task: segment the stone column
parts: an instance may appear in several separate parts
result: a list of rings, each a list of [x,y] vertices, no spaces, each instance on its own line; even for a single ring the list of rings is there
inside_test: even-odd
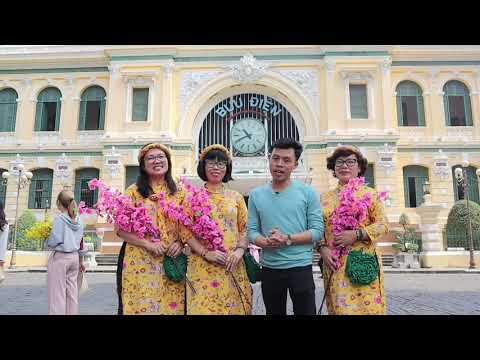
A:
[[[387,130],[391,129],[393,127],[392,122],[392,111],[391,90],[391,65],[392,61],[391,57],[386,57],[383,61],[381,65],[382,70],[382,97],[383,107],[384,125],[384,129]]]
[[[161,133],[168,137],[170,132],[174,130],[173,125],[173,115],[172,111],[173,107],[172,105],[173,93],[173,72],[175,68],[175,65],[173,61],[171,61],[164,65],[164,74],[162,92],[162,107],[161,122],[160,129]]]
[[[422,234],[422,252],[420,255],[420,259],[422,267],[443,266],[448,266],[448,260],[444,253],[443,245],[442,226],[439,222],[439,215],[444,209],[442,205],[431,202],[431,195],[425,195],[425,202],[419,207],[416,210],[420,217],[420,230]]]

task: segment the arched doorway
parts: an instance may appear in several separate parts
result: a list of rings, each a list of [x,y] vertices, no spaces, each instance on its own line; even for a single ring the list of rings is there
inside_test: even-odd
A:
[[[301,133],[294,116],[286,105],[274,97],[254,91],[250,92],[245,91],[233,94],[225,98],[221,98],[205,112],[198,130],[196,153],[197,158],[201,151],[206,147],[213,144],[221,144],[230,150],[233,158],[233,164],[232,175],[234,180],[228,185],[246,196],[252,188],[263,184],[270,179],[268,167],[268,147],[278,139],[288,137],[301,142]],[[307,178],[306,165],[301,157],[298,168],[293,172],[293,177],[302,180]]]

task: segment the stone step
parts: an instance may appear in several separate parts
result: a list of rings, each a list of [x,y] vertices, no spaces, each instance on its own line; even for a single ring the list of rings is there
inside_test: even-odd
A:
[[[95,259],[99,267],[100,266],[116,266],[118,262],[118,254],[99,254],[95,256]]]

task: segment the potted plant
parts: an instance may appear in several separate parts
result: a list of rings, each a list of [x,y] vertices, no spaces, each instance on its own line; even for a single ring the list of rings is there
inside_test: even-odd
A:
[[[395,254],[394,257],[392,267],[397,268],[420,268],[419,254],[418,253],[419,247],[417,237],[416,229],[410,226],[410,220],[406,214],[402,213],[398,222],[403,226],[403,231],[392,231],[399,242],[392,245],[393,248],[399,250],[399,253]]]

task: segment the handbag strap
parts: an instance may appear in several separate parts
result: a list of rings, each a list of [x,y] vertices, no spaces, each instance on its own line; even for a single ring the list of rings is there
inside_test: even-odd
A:
[[[327,282],[327,286],[324,292],[324,294],[321,305],[317,314],[317,315],[321,315],[321,312],[326,298],[330,288],[331,282],[334,274],[333,270]],[[322,264],[322,273],[324,272],[323,263]]]
[[[377,253],[376,250],[374,250],[375,254],[375,258],[377,263],[378,269],[379,288],[380,293],[380,297],[382,297],[381,286],[381,277],[380,266]]]

